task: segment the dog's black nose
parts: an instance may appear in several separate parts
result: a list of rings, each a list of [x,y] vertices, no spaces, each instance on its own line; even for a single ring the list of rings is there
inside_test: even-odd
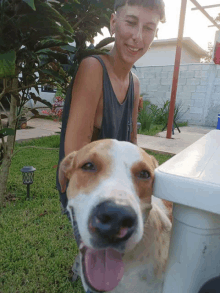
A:
[[[133,233],[136,226],[137,221],[137,217],[135,211],[130,206],[126,206],[118,205],[112,201],[105,201],[97,206],[93,211],[91,216],[89,225],[90,227],[90,231],[96,233],[100,236],[105,238],[109,242],[117,242],[127,240]]]

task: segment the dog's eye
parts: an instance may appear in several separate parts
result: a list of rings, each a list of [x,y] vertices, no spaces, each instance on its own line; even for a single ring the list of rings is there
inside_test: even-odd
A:
[[[81,168],[86,171],[95,171],[96,170],[94,165],[90,162],[86,163],[85,163]]]
[[[149,172],[146,170],[142,170],[138,175],[139,178],[142,179],[149,179],[151,177]]]

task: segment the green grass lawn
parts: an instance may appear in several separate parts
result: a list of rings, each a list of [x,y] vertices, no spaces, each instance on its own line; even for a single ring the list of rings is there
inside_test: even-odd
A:
[[[15,155],[12,162],[8,184],[8,200],[0,215],[0,293],[22,293],[73,292],[77,293],[84,292],[80,279],[73,285],[70,281],[72,276],[71,269],[74,259],[77,254],[77,247],[73,235],[71,225],[66,216],[61,214],[59,196],[55,186],[56,165],[58,158],[59,136],[52,136],[20,144],[16,144],[16,150],[26,146],[34,146],[50,148],[55,148],[51,150],[33,149],[24,149]],[[26,201],[26,187],[22,183],[22,176],[20,170],[24,165],[32,165],[37,169],[35,173],[34,183],[31,187],[31,200]],[[152,152],[148,152],[156,157],[160,164],[169,159],[172,156],[156,154]]]
[[[150,127],[149,132],[148,130],[144,130],[140,129],[139,132],[139,134],[147,135],[152,136],[156,135],[157,133],[162,132],[162,131],[164,127],[164,125],[160,125],[152,124]],[[186,122],[182,122],[184,123],[179,123],[177,124],[179,128],[180,127],[186,126],[189,124]],[[175,127],[175,131],[179,131],[176,129]],[[167,129],[168,128],[165,128],[165,132]]]

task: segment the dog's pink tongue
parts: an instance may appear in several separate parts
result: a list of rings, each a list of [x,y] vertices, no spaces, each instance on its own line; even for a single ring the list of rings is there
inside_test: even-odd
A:
[[[86,275],[89,282],[93,288],[99,291],[109,291],[114,289],[118,284],[122,278],[124,273],[124,266],[122,261],[122,257],[120,253],[110,248],[103,250],[94,250],[87,248],[85,255],[85,263]]]

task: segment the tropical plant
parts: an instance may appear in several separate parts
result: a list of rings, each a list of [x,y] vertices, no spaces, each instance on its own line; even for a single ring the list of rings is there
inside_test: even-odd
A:
[[[32,97],[35,101],[39,101],[50,106],[50,104],[29,91],[34,87],[39,94],[38,85],[46,82],[50,78],[48,72],[45,72],[41,59],[42,54],[41,50],[59,45],[64,45],[73,40],[73,30],[64,17],[59,14],[53,7],[46,2],[39,0],[20,0],[16,1],[12,0],[2,0],[0,3],[0,105],[3,111],[0,114],[1,162],[0,169],[0,206],[4,199],[4,197],[14,145],[17,124],[18,120],[22,115],[21,110],[28,99],[28,95],[32,93]],[[10,109],[9,114],[3,107],[1,101],[7,94],[9,97]],[[3,128],[2,121],[3,117],[8,119],[8,128]],[[6,141],[5,136],[8,136]]]
[[[163,103],[162,107],[156,106],[157,108],[156,112],[155,110],[156,115],[155,118],[154,123],[158,125],[163,125],[165,126],[167,124],[169,115],[170,102],[171,101],[167,100]],[[183,105],[182,101],[175,103],[174,118],[174,120],[177,122],[188,110],[188,109],[184,111],[183,109]],[[155,105],[152,106],[155,107]]]
[[[62,73],[68,75],[66,76],[74,77],[80,63],[82,59],[88,56],[98,54],[106,54],[108,51],[101,48],[115,40],[112,38],[106,38],[94,47],[93,40],[97,33],[103,34],[101,30],[104,27],[109,27],[111,13],[113,12],[114,0],[105,1],[95,0],[81,0],[53,1],[51,0],[50,4],[55,9],[65,18],[74,30],[74,43],[63,46],[56,47],[46,52],[47,56],[44,61],[47,62],[48,56],[54,57],[54,50],[58,52],[61,58],[59,61],[59,66],[56,64],[58,70],[62,70]],[[56,84],[61,90],[65,96],[69,82],[64,84],[56,80]],[[68,56],[68,60],[62,58],[62,56]]]
[[[113,13],[114,0],[103,1],[97,0],[82,0],[78,1],[74,0],[69,0],[65,2],[63,1],[51,1],[51,5],[69,22],[71,26],[74,30],[74,37],[76,48],[84,47],[86,50],[86,41],[92,43],[93,43],[93,39],[98,33],[102,34],[101,29],[105,26],[109,28],[109,22],[112,11]]]
[[[167,123],[169,114],[169,109],[170,101],[168,100],[163,103],[162,107],[156,106],[157,108],[157,114],[155,118],[155,124],[162,124],[162,125]]]
[[[149,131],[152,124],[166,126],[168,119],[169,115],[169,111],[170,101],[166,100],[168,101],[163,102],[163,103],[162,107],[159,106],[151,103],[147,100],[146,100],[144,101],[143,102],[143,108],[140,112],[138,118],[138,122],[142,123],[141,124],[141,131],[145,130]],[[189,110],[183,111],[183,105],[181,101],[178,103],[176,103],[175,108],[174,115],[174,119],[176,122]]]
[[[83,57],[93,54],[106,53],[101,51],[101,47],[114,40],[111,38],[107,38],[95,47],[92,44],[88,46],[85,41],[92,41],[93,37],[99,32],[101,33],[101,27],[108,26],[114,0],[101,2],[98,0],[60,0],[56,1],[34,0],[0,0],[0,109],[1,107],[0,117],[0,206],[3,201],[14,145],[17,124],[18,120],[22,115],[22,109],[31,96],[35,103],[40,102],[51,108],[52,105],[39,97],[38,87],[44,84],[48,84],[56,86],[60,88],[62,93],[65,94],[70,81],[77,71],[80,62]],[[10,106],[9,114],[1,102],[7,96]],[[8,118],[8,127],[3,128],[2,119]],[[31,110],[34,115],[39,115],[36,108]],[[74,40],[76,45],[70,45]],[[31,91],[34,87],[35,92]]]

